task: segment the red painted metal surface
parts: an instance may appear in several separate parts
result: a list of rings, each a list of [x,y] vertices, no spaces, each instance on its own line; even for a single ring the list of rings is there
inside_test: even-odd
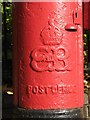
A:
[[[90,2],[84,2],[84,29],[90,30]]]
[[[89,17],[88,23],[89,21],[89,32],[90,30],[90,1],[89,4],[89,16],[88,19]]]
[[[16,24],[17,22],[17,47],[18,61],[18,75],[16,74],[18,78],[18,91],[19,99],[18,97],[19,107],[20,107],[28,109],[60,109],[73,108],[82,107],[83,105],[83,51],[82,28],[82,3],[76,3],[53,2],[49,3],[45,2],[41,3],[40,2],[36,3],[30,3],[26,2],[28,3],[19,3],[15,6],[17,6],[17,20],[15,19]],[[14,52],[16,53],[16,49]]]

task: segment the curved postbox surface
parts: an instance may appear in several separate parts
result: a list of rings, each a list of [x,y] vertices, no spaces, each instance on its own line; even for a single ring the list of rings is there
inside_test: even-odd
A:
[[[84,3],[83,7],[84,5],[84,29],[90,30],[90,2],[84,2],[83,5]]]
[[[82,26],[82,3],[68,2],[50,2],[52,3],[46,2],[40,2],[34,3],[27,2],[23,3],[18,3],[17,6],[17,11],[18,9],[17,16],[17,29],[17,45],[18,51],[17,49],[18,59],[18,89],[19,89],[18,93],[19,97],[18,96],[19,107],[25,108],[28,109],[60,109],[73,108],[82,107],[83,105],[83,53]]]

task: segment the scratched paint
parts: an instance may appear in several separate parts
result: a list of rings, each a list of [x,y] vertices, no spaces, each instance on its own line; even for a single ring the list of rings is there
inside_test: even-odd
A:
[[[17,22],[16,20],[18,28],[17,30],[18,36],[17,35],[18,63],[18,88],[19,90],[18,95],[19,107],[25,108],[28,109],[60,109],[73,108],[82,107],[83,105],[83,50],[82,27],[82,4],[80,4],[73,2],[69,3],[63,2],[55,2],[51,3],[47,2],[43,3],[40,2],[36,3],[29,3],[25,2],[27,3],[18,3],[16,4],[17,8]]]

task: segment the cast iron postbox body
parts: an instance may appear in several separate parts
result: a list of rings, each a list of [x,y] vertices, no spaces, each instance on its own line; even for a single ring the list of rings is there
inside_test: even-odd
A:
[[[70,109],[79,108],[83,106],[83,51],[82,28],[82,2],[62,2],[58,1],[60,2],[45,2],[29,3],[31,2],[20,3],[14,4],[14,9],[18,9],[16,14],[17,18],[15,22],[17,22],[17,28],[16,26],[17,36],[17,43],[14,43],[17,48],[17,53],[18,69],[15,71],[18,71],[17,76],[19,81],[15,81],[17,87],[14,89],[15,93],[14,98],[15,96],[15,104],[22,108],[33,110],[43,110]]]
[[[84,9],[84,29],[90,30],[90,2],[85,2],[83,3]]]

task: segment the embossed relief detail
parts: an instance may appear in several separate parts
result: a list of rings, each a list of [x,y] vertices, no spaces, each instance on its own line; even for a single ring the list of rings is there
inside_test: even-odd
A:
[[[39,94],[50,94],[48,95],[53,94],[75,94],[76,93],[75,89],[76,91],[76,86],[74,85],[62,85],[56,84],[58,85],[38,85],[40,86],[36,85],[37,86],[27,85],[26,87],[26,91],[27,95],[36,94],[34,95]]]
[[[32,55],[32,59],[33,59],[31,63],[32,68],[37,71],[63,71],[68,70],[69,72],[70,68],[68,65],[68,61],[67,59],[69,58],[69,54],[68,50],[66,50],[63,46],[59,47],[43,47],[45,46],[38,48],[34,50],[33,49]]]
[[[60,29],[59,29],[54,26],[55,27],[49,26],[46,27],[42,30],[41,35],[43,42],[45,45],[59,45],[61,43],[62,37],[63,36],[61,32],[60,33]]]
[[[43,28],[40,34],[41,39],[41,43],[42,42],[44,46],[39,46],[41,47],[34,49],[36,50],[32,50],[31,55],[32,59],[31,62],[31,66],[33,69],[34,70],[39,72],[50,71],[50,72],[55,71],[70,71],[71,69],[69,63],[69,52],[67,48],[69,47],[65,46],[64,45],[62,40],[63,38],[63,26],[62,24],[63,20],[61,15],[60,14],[61,8],[59,7],[60,3],[57,3],[57,7],[56,11],[53,11],[49,14],[48,19],[47,25]],[[65,5],[63,5],[64,7],[65,9]],[[62,42],[62,46],[61,44]]]
[[[55,12],[50,13],[48,19],[48,23],[44,29],[42,30],[40,35],[42,39],[43,43],[43,44],[48,45],[60,45],[61,42],[63,37],[62,29],[61,24],[62,17],[60,15],[59,11],[55,11],[57,12],[53,11]]]

